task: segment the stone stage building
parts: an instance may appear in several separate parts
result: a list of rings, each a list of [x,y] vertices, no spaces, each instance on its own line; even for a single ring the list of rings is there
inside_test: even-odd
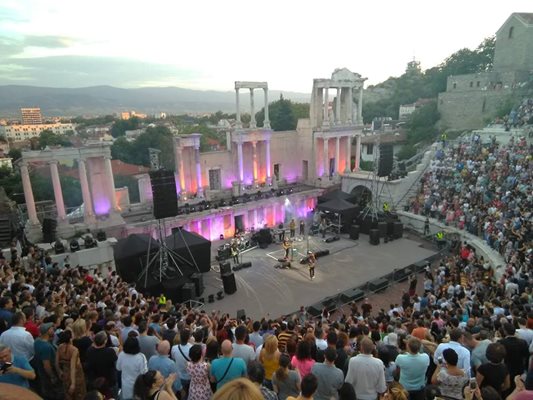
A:
[[[174,138],[176,170],[176,188],[180,196],[180,207],[186,203],[193,205],[204,201],[237,198],[241,196],[276,191],[277,196],[257,196],[255,201],[217,207],[165,219],[164,228],[168,235],[173,227],[182,226],[211,240],[233,235],[236,227],[243,229],[259,228],[267,225],[273,227],[292,218],[305,218],[315,207],[317,198],[325,188],[340,183],[341,177],[359,169],[362,126],[363,77],[344,68],[335,70],[329,79],[314,79],[309,118],[299,120],[295,131],[275,132],[270,128],[268,106],[268,86],[266,82],[235,82],[237,124],[228,134],[229,149],[200,153],[200,134],[178,135]],[[154,225],[148,213],[141,218],[131,218],[131,212],[149,210],[152,199],[150,179],[148,175],[139,176],[141,204],[120,208],[114,183],[109,147],[101,144],[77,149],[64,149],[23,152],[21,171],[28,212],[27,232],[31,235],[30,240],[37,240],[41,224],[36,212],[27,165],[33,162],[49,162],[57,210],[58,234],[64,238],[77,233],[102,229],[118,237],[124,237],[131,233],[153,233]],[[84,203],[84,221],[73,225],[66,215],[56,162],[66,159],[77,159]],[[247,128],[241,123],[239,92],[249,89],[252,120]],[[256,127],[254,96],[255,90],[262,90],[265,104],[265,119],[262,127]],[[356,151],[352,158],[352,142],[355,137]]]

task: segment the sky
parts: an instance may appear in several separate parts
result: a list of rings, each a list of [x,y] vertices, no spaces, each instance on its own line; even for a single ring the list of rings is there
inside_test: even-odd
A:
[[[197,0],[193,1],[167,0],[140,1],[136,0],[0,0],[0,85],[9,84],[61,87],[79,87],[110,85],[119,87],[174,86],[195,89],[233,90],[233,82],[237,80],[267,81],[271,89],[309,93],[313,78],[329,78],[335,68],[345,67],[368,78],[366,85],[376,84],[392,76],[400,76],[413,57],[420,61],[422,69],[431,68],[459,49],[477,47],[483,39],[494,34],[512,12],[533,12],[533,2],[529,0],[449,0],[445,1],[417,0],[332,0],[326,1],[304,0]]]

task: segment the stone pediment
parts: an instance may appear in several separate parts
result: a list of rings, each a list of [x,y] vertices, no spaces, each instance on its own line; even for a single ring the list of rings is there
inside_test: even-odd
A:
[[[346,68],[336,68],[332,74],[331,79],[334,81],[349,81],[356,82],[361,80],[361,75],[357,73],[352,72]]]

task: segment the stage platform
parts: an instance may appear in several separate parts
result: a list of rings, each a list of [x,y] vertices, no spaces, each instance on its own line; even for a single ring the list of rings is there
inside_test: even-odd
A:
[[[435,255],[437,250],[415,238],[410,239],[406,234],[403,238],[375,246],[370,245],[368,236],[361,233],[359,241],[350,240],[347,235],[342,235],[339,241],[326,243],[319,237],[309,237],[309,245],[305,239],[294,243],[298,253],[295,253],[291,269],[276,269],[277,258],[282,258],[284,254],[280,244],[272,244],[266,249],[257,248],[243,253],[241,262],[252,262],[252,267],[236,271],[237,293],[230,295],[225,294],[223,299],[205,305],[205,311],[219,310],[236,316],[237,310],[244,309],[247,316],[258,319],[269,314],[274,318],[297,311],[302,305],[307,307],[328,297],[364,284],[367,282]],[[306,253],[308,246],[311,251],[330,249],[330,255],[318,259],[314,281],[310,280],[307,266],[298,262]],[[218,265],[214,265],[211,271],[204,274],[205,290],[202,296],[207,300],[208,294],[215,294],[222,289],[222,283],[218,269]],[[391,302],[399,302],[401,299],[391,299]],[[213,248],[217,249],[217,242],[213,242]]]

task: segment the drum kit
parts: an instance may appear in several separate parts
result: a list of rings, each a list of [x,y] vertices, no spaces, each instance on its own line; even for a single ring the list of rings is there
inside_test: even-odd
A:
[[[257,245],[251,239],[251,233],[247,233],[241,232],[236,235],[230,242],[222,244],[218,248],[218,254],[216,258],[218,261],[222,261],[228,259],[232,256],[232,248],[236,249],[240,253],[241,253]]]

